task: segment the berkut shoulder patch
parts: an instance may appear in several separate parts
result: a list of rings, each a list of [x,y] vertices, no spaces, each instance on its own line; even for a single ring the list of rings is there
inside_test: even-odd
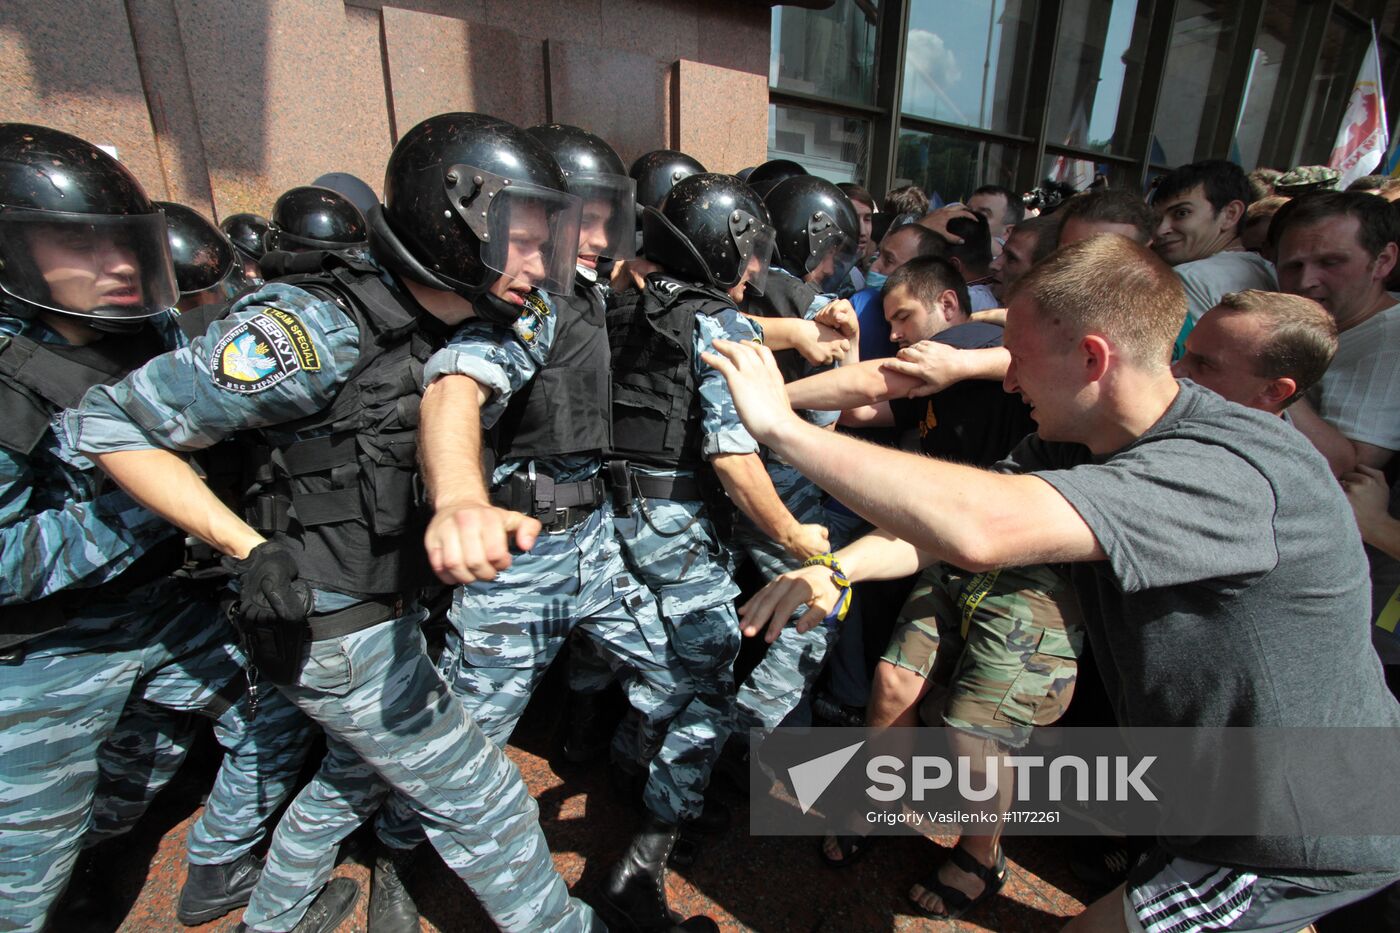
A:
[[[537,339],[542,322],[550,315],[550,308],[544,299],[536,292],[531,292],[525,298],[524,310],[514,324],[514,329],[517,335],[528,344],[533,344]]]
[[[250,395],[268,389],[301,370],[315,371],[320,368],[319,355],[308,333],[297,316],[280,308],[269,308],[261,313],[237,325],[220,339],[213,349],[210,366],[213,381],[222,389]]]

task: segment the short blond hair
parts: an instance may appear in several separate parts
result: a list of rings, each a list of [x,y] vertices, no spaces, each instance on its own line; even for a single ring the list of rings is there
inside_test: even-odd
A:
[[[1064,246],[1033,268],[1015,284],[1011,297],[1029,299],[1036,304],[1045,322],[1064,329],[1075,338],[1094,331],[1104,335],[1133,362],[1152,368],[1170,366],[1171,350],[1186,318],[1187,306],[1186,292],[1179,278],[1164,261],[1149,249],[1121,235],[1104,233]]]
[[[1259,290],[1247,290],[1225,294],[1208,314],[1221,312],[1257,315],[1264,324],[1267,335],[1258,352],[1256,375],[1267,379],[1292,378],[1296,385],[1295,393],[1286,401],[1289,405],[1320,380],[1334,357],[1338,344],[1335,320],[1318,302],[1302,296]]]

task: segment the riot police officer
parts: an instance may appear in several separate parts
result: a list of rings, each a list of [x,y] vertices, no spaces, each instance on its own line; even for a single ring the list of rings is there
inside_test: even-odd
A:
[[[388,162],[384,207],[371,212],[371,262],[349,252],[326,252],[322,272],[268,285],[242,298],[187,349],[160,357],[119,384],[90,392],[71,428],[76,441],[133,493],[227,555],[239,587],[238,618],[259,676],[273,682],[327,731],[327,756],[280,824],[244,919],[249,929],[334,930],[358,895],[353,880],[329,879],[339,841],[379,806],[389,788],[411,804],[445,862],[469,884],[497,925],[506,930],[596,930],[591,909],[572,898],[552,865],[533,802],[517,770],[446,689],[425,652],[416,597],[425,567],[414,477],[420,369],[451,327],[474,316],[507,321],[541,298],[538,287],[566,287],[556,256],[571,270],[578,207],[556,176],[533,174],[510,159],[477,165],[484,141],[522,135],[495,118],[456,112],[429,118],[401,137]],[[226,509],[173,452],[206,447],[230,433],[259,430],[262,468],[241,517]]]
[[[169,309],[177,296],[164,218],[127,169],[95,146],[62,132],[31,125],[3,124],[0,128],[0,500],[0,706],[8,711],[0,733],[0,860],[8,867],[0,889],[0,926],[13,930],[40,930],[74,868],[80,846],[112,838],[134,824],[157,789],[174,774],[191,739],[188,712],[210,715],[227,754],[204,814],[190,832],[191,882],[178,910],[182,919],[205,923],[246,902],[259,870],[250,851],[263,835],[263,823],[289,793],[301,765],[308,727],[294,708],[264,690],[250,693],[233,634],[210,595],[172,578],[185,553],[177,529],[114,487],[60,428],[62,413],[93,385],[108,385],[162,352],[185,342]],[[264,713],[250,726],[253,703],[260,698]]]
[[[609,469],[618,503],[615,524],[630,563],[659,598],[673,647],[694,682],[694,696],[670,731],[619,730],[619,742],[635,741],[635,748],[614,747],[617,761],[646,763],[658,747],[684,742],[690,764],[680,798],[664,811],[648,802],[647,833],[666,844],[635,845],[610,878],[605,894],[614,904],[630,905],[647,897],[648,857],[659,851],[664,861],[675,842],[679,822],[699,820],[704,808],[703,792],[733,720],[733,665],[740,643],[732,561],[717,525],[724,527],[728,502],[802,559],[826,550],[826,529],[801,523],[785,508],[763,470],[756,443],[741,424],[721,376],[699,358],[715,339],[758,340],[760,332],[735,306],[748,289],[763,290],[774,237],[763,203],[734,176],[701,173],[678,181],[659,209],[644,208],[644,258],[654,265],[640,289],[620,294],[607,316],[613,359],[613,459]]]
[[[238,251],[222,231],[192,207],[172,202],[156,201],[165,216],[170,251],[180,295],[175,307],[182,312],[204,305],[230,300],[251,284],[245,279]]]
[[[363,252],[368,246],[368,227],[364,215],[346,196],[330,188],[311,186],[297,186],[283,193],[275,203],[264,242],[265,252],[258,262],[262,276],[270,280],[298,271],[301,267],[296,264],[295,253],[334,251],[350,251]]]
[[[644,207],[659,207],[673,186],[685,177],[706,172],[705,167],[692,157],[684,153],[668,149],[657,149],[639,156],[630,167],[628,174],[636,183],[636,203]]]
[[[265,252],[265,238],[271,222],[257,213],[243,212],[227,216],[220,224],[220,228],[237,250],[244,270],[244,278],[251,284],[258,284],[262,281],[258,264]]]

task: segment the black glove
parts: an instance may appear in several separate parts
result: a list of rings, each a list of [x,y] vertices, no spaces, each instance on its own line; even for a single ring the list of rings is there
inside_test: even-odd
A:
[[[282,545],[272,542],[264,542],[253,549],[245,559],[224,558],[224,566],[238,577],[240,586],[239,613],[243,620],[255,624],[300,622],[306,619],[313,607],[313,595],[310,587],[298,579],[298,569],[293,555]]]

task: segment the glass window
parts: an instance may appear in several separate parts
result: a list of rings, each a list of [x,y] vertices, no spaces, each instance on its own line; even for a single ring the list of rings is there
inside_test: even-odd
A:
[[[1020,149],[1003,144],[954,138],[910,129],[900,129],[896,169],[897,178],[891,182],[891,188],[907,184],[919,185],[933,199],[936,194],[944,203],[963,200],[982,184],[997,184],[1013,188]]]
[[[1176,166],[1210,157],[1211,137],[1218,121],[1240,6],[1232,0],[1180,0],[1177,5],[1163,88],[1159,101],[1150,160],[1155,163]]]
[[[842,101],[874,104],[877,0],[839,0],[827,10],[812,10],[777,5],[772,9],[770,56],[770,86]]]
[[[1038,183],[1052,181],[1071,185],[1078,191],[1086,190],[1099,176],[1105,178],[1110,186],[1121,187],[1128,184],[1128,178],[1135,174],[1114,163],[1089,160],[1072,154],[1047,151],[1044,157]]]
[[[1296,7],[1296,2],[1274,2],[1266,6],[1251,58],[1243,104],[1237,122],[1230,157],[1248,172],[1259,166],[1259,157],[1270,126],[1277,126],[1283,117],[1282,112],[1285,101],[1276,92],[1285,74],[1285,60],[1289,47]]]
[[[810,172],[836,183],[853,181],[864,185],[867,176],[869,121],[822,113],[806,109],[770,104],[768,158],[786,158],[800,163]]]
[[[1030,48],[1036,8],[1034,0],[911,0],[901,104],[904,113],[950,123],[1008,133],[1021,133]]]
[[[1379,44],[1382,75],[1382,88],[1385,93],[1388,127],[1392,141],[1396,141],[1400,134],[1400,78],[1400,46],[1382,39]],[[1396,8],[1400,10],[1400,4],[1396,4]]]
[[[1333,15],[1324,36],[1323,43],[1302,123],[1306,128],[1297,165],[1325,164],[1329,158],[1363,59],[1370,41],[1370,31]]]
[[[1132,116],[1138,95],[1152,7],[1151,0],[1064,0],[1060,21],[1057,57],[1050,89],[1046,142],[1111,153],[1125,153],[1132,126]]]

